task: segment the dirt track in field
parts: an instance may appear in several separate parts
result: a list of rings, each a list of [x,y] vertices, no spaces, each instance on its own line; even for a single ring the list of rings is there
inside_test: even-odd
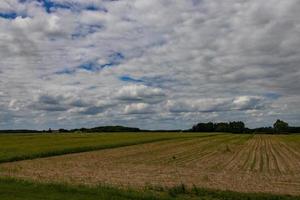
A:
[[[189,186],[207,187],[211,188],[247,192],[266,192],[284,194],[300,195],[300,150],[298,142],[294,142],[289,136],[259,135],[254,136],[248,135],[220,135],[212,137],[187,139],[179,139],[107,150],[82,153],[39,159],[9,163],[0,165],[0,176],[7,176],[44,181],[53,181],[90,184],[110,184],[121,186],[143,187],[147,186],[165,186],[169,187],[183,183]]]

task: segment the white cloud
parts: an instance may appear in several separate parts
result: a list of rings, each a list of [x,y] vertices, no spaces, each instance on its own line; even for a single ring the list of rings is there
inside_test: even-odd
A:
[[[236,98],[233,100],[233,109],[242,110],[248,110],[259,109],[264,107],[263,100],[263,98],[259,97],[245,96],[241,96]]]
[[[300,77],[300,37],[300,4],[298,0],[288,0],[279,2],[276,0],[254,1],[228,0],[186,0],[161,1],[135,0],[111,1],[89,0],[53,0],[55,6],[50,9],[43,7],[43,2],[31,1],[22,2],[15,0],[0,2],[0,108],[1,128],[54,127],[93,126],[101,122],[144,127],[145,121],[153,127],[170,128],[174,126],[186,128],[198,120],[243,120],[251,126],[262,125],[270,125],[275,118],[287,119],[294,124],[300,124],[299,108],[300,88],[297,82]],[[252,116],[263,116],[258,122]],[[97,65],[97,70],[93,70],[93,65]]]
[[[260,109],[264,107],[264,103],[263,98],[258,97],[244,96],[238,96],[240,97],[232,98],[212,98],[194,99],[184,100],[186,99],[180,100],[170,100],[167,102],[167,106],[170,112],[180,113],[189,112],[217,112],[232,111],[236,110],[240,111],[249,110]]]
[[[144,114],[153,113],[153,111],[149,105],[144,103],[138,103],[134,104],[126,105],[124,111],[125,114]]]

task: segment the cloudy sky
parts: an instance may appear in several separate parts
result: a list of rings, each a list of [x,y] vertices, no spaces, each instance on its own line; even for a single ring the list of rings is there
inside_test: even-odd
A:
[[[0,129],[10,129],[25,128],[29,129],[90,127],[101,125],[123,125],[154,129],[190,128],[196,122],[243,120],[248,127],[269,126],[278,118],[288,121],[292,125],[300,125],[300,0],[294,0],[168,0],[0,0]]]

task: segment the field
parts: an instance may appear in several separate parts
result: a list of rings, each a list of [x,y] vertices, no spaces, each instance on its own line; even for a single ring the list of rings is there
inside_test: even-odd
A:
[[[36,188],[40,187],[45,188],[49,187],[46,183],[67,184],[69,188],[84,184],[87,190],[73,189],[79,192],[86,192],[94,194],[105,194],[109,196],[109,191],[116,190],[114,193],[126,195],[115,199],[173,199],[172,192],[183,193],[189,193],[179,197],[185,199],[300,199],[300,135],[249,135],[227,134],[188,134],[184,133],[178,134],[169,133],[141,134],[121,134],[57,135],[49,136],[32,135],[0,136],[1,137],[16,137],[16,141],[22,142],[21,147],[12,143],[1,141],[1,147],[0,161],[30,158],[36,159],[2,163],[0,167],[0,191],[0,200],[2,193],[9,190],[1,191],[1,184],[9,189],[12,184],[22,188],[22,183],[7,180],[7,178],[16,178],[31,181],[40,185],[31,187]],[[293,195],[289,196],[256,195],[226,192],[209,192],[203,189],[198,195],[192,188],[208,188],[214,190],[227,190],[246,193],[271,193],[275,195]],[[134,192],[137,198],[133,197],[130,192],[123,190],[127,188],[133,188],[139,192]],[[149,191],[160,191],[159,196],[145,193],[145,188]],[[99,185],[108,185],[120,189],[114,189],[106,187],[99,189]],[[22,138],[32,137],[33,139],[18,140],[17,137]],[[73,153],[61,156],[62,152]],[[3,149],[11,153],[3,153]],[[56,156],[46,157],[48,155],[60,155]],[[56,186],[53,188],[60,188],[63,186]],[[81,199],[70,197],[67,199]],[[64,150],[63,143],[67,144]],[[51,145],[44,147],[46,143]],[[16,147],[10,149],[10,145]],[[178,188],[181,184],[184,188]],[[63,140],[58,140],[59,136]],[[39,144],[35,146],[37,140]]]
[[[157,133],[146,133],[142,134],[138,133],[110,133],[106,134],[102,133],[103,134],[24,134],[26,135],[16,134],[11,135],[7,134],[0,134],[0,163],[5,162],[36,158],[41,157],[46,157],[56,155],[61,155],[71,153],[80,152],[110,148],[113,148],[131,145],[172,139],[184,137],[199,137],[199,135],[193,134],[185,134],[163,133],[165,134]],[[205,134],[200,137],[208,135],[209,134]]]

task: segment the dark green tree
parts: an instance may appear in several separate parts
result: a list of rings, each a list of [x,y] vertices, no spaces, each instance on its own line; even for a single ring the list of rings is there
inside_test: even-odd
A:
[[[243,133],[245,129],[245,124],[241,121],[233,121],[235,122],[230,122],[229,125],[229,131],[233,133]]]
[[[214,124],[211,122],[207,123],[198,123],[197,125],[193,126],[192,131],[199,132],[213,132],[214,130]]]
[[[278,120],[274,123],[273,127],[276,132],[284,132],[288,131],[289,126],[288,123],[283,121],[279,119],[276,119]]]
[[[215,131],[218,132],[229,132],[230,130],[229,124],[225,122],[219,122],[221,123],[217,123],[213,126],[215,126]]]

